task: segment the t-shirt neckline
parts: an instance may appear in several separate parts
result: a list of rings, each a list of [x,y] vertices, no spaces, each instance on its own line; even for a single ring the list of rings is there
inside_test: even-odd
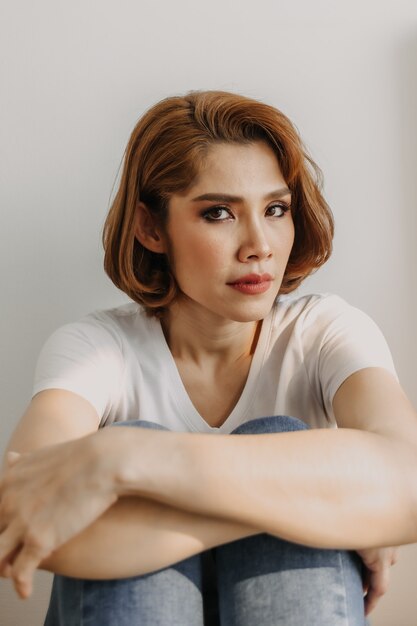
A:
[[[272,328],[276,309],[276,303],[263,322],[245,385],[237,402],[229,415],[219,427],[211,427],[197,410],[192,401],[185,387],[172,354],[170,350],[161,326],[160,320],[152,318],[155,323],[151,325],[155,340],[154,344],[158,357],[164,365],[160,370],[168,373],[169,380],[163,381],[168,387],[168,391],[178,408],[180,414],[190,429],[197,432],[215,433],[230,432],[244,421],[254,399]]]

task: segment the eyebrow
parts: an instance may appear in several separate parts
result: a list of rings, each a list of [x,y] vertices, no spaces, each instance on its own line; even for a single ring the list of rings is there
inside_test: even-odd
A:
[[[224,193],[206,193],[192,199],[192,201],[200,201],[204,200],[211,201],[219,201],[235,203],[242,202],[244,199],[241,197],[228,194]],[[273,199],[282,197],[291,193],[290,188],[284,187],[273,191],[267,194],[264,198],[265,201]]]

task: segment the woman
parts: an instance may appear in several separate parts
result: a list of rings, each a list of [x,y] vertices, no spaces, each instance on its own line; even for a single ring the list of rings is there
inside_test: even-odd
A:
[[[135,302],[91,315],[57,330],[46,343],[38,361],[32,400],[12,438],[0,492],[2,575],[11,577],[21,598],[30,595],[34,568],[40,567],[56,573],[46,624],[197,625],[217,606],[221,625],[361,625],[387,586],[390,565],[396,561],[395,545],[417,541],[416,478],[417,424],[414,411],[398,383],[390,353],[378,328],[366,315],[332,295],[289,296],[310,273],[322,265],[330,255],[333,230],[332,215],[320,191],[320,171],[306,153],[292,123],[274,107],[226,92],[193,92],[185,96],[169,98],[152,107],[137,124],[128,143],[120,186],[104,227],[105,269],[115,284]],[[206,578],[210,567],[218,586],[214,603]],[[113,424],[140,428],[105,428]]]

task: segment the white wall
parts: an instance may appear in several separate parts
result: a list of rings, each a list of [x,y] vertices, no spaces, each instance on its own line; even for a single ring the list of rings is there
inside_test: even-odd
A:
[[[147,0],[37,0],[0,0],[1,136],[0,272],[1,278],[0,446],[3,450],[16,422],[30,398],[33,369],[40,346],[53,329],[94,309],[126,301],[103,274],[100,233],[124,147],[135,121],[146,108],[162,97],[198,88],[221,88],[260,98],[280,108],[293,119],[325,174],[325,191],[335,213],[337,228],[334,257],[304,288],[336,292],[374,316],[389,340],[403,385],[417,406],[415,380],[417,345],[414,321],[417,313],[415,285],[416,253],[415,249],[417,190],[415,171],[417,160],[417,9],[414,1],[351,0],[348,4],[326,0],[272,1],[229,0],[158,2]],[[415,626],[416,547],[407,547],[393,571],[392,588],[373,615],[373,626]],[[7,581],[0,584],[0,621],[3,626],[41,625],[51,577],[43,572],[37,576],[35,597],[25,602],[16,600]]]

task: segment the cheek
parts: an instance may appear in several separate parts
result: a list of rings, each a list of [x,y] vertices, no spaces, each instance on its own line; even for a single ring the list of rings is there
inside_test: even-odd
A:
[[[224,264],[225,254],[225,247],[227,244],[223,238],[214,236],[199,236],[195,234],[191,237],[186,237],[187,245],[185,242],[185,237],[181,246],[181,250],[177,256],[177,260],[180,265],[182,260],[187,264],[188,268],[194,267],[198,270],[216,267],[220,267]]]
[[[288,251],[290,252],[293,246],[295,239],[295,229],[293,225],[292,223],[292,226],[290,234],[289,232],[288,241]]]
[[[292,219],[288,221],[288,227],[284,233],[282,242],[288,253],[288,255],[291,251],[294,242],[295,236],[295,230],[293,220],[292,222]]]

